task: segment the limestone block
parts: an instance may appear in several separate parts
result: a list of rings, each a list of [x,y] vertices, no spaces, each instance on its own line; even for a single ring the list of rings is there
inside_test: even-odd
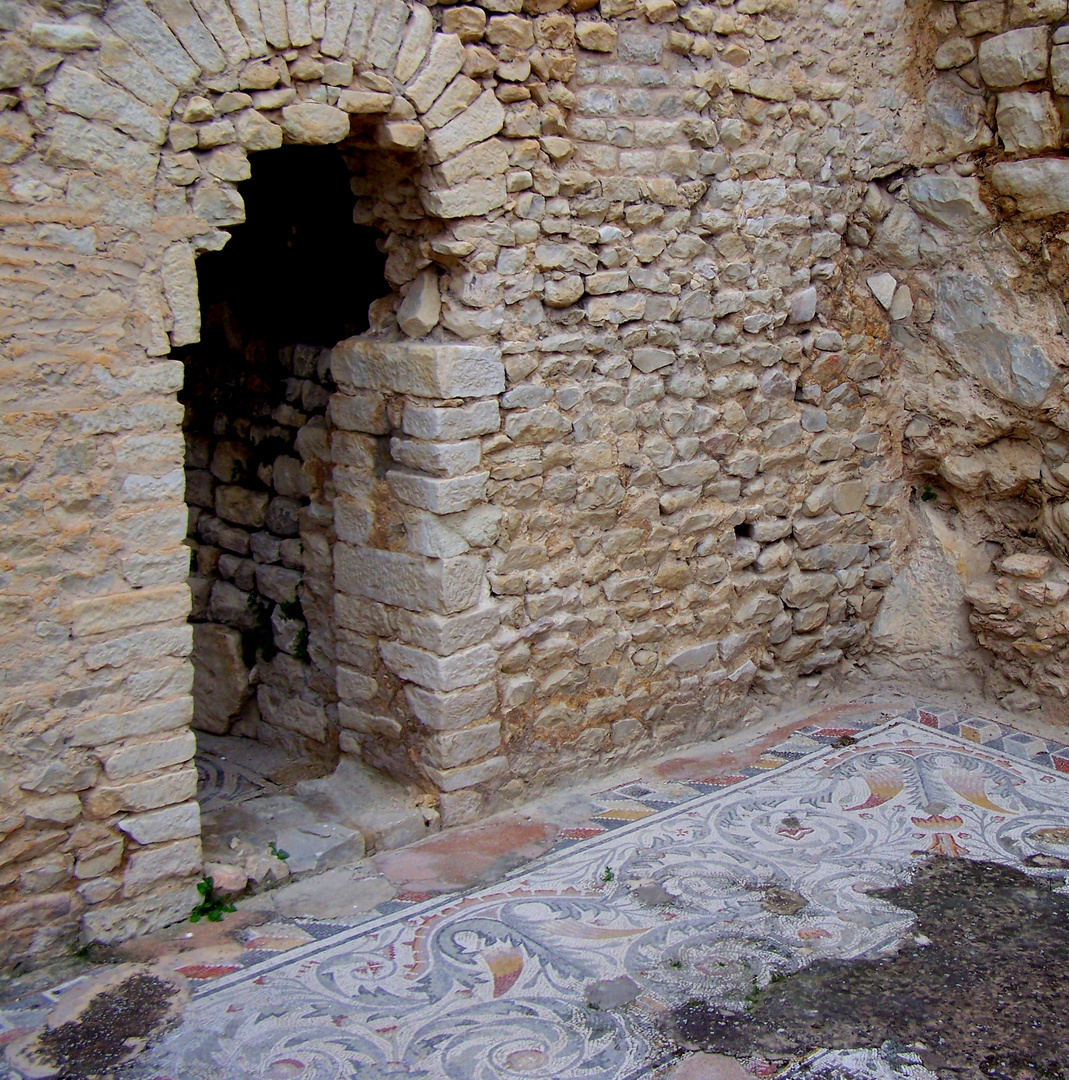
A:
[[[379,686],[375,679],[340,665],[337,668],[337,685],[339,696],[344,700],[350,702],[366,702],[372,700],[378,692]]]
[[[456,615],[444,616],[431,613],[410,613],[402,610],[397,613],[398,633],[404,642],[444,657],[479,644],[497,630],[501,623],[502,611],[499,605],[487,604]]]
[[[350,394],[337,393],[332,396],[329,407],[331,421],[337,428],[377,435],[387,434],[390,430],[390,425],[386,410],[386,399],[381,393],[366,391],[357,391]]]
[[[889,310],[898,282],[892,274],[885,272],[867,277],[867,284],[873,295],[885,310]]]
[[[937,70],[949,70],[961,67],[971,62],[976,55],[976,47],[973,41],[967,37],[955,36],[948,39],[941,44],[935,53],[934,64]]]
[[[299,587],[302,579],[302,572],[298,570],[276,565],[262,565],[257,566],[255,571],[257,591],[262,595],[279,603],[291,604],[297,600]]]
[[[31,79],[34,69],[33,58],[24,43],[13,39],[0,42],[0,88],[17,88]]]
[[[559,441],[571,432],[572,423],[557,410],[549,407],[513,412],[505,420],[505,433],[516,445],[531,445],[546,444]]]
[[[516,49],[530,49],[534,43],[534,32],[532,22],[513,14],[507,14],[491,17],[485,35],[487,40],[494,45],[504,45]]]
[[[416,72],[426,56],[434,33],[434,21],[429,9],[422,4],[415,4],[404,32],[404,36],[398,54],[395,67],[395,76],[402,83],[407,83]]]
[[[1060,44],[1053,47],[1051,53],[1051,75],[1054,92],[1060,95],[1069,95],[1069,44]]]
[[[107,713],[81,720],[75,726],[70,738],[71,746],[98,746],[141,735],[148,735],[183,727],[189,724],[193,714],[193,699],[186,694],[161,703],[154,701],[137,709],[119,713]]]
[[[221,47],[227,58],[228,66],[236,65],[254,55],[260,56],[267,53],[258,8],[253,16],[248,0],[232,0],[231,5],[225,0],[193,0],[193,5],[204,24]]]
[[[392,469],[387,471],[386,478],[391,493],[400,501],[437,514],[450,514],[465,510],[477,503],[485,501],[489,472],[444,478],[426,476],[421,473]]]
[[[500,413],[497,400],[478,401],[462,407],[444,407],[422,406],[406,401],[402,418],[402,429],[407,434],[419,439],[450,441],[461,440],[498,431],[500,424]]]
[[[285,140],[292,143],[315,145],[325,145],[340,142],[349,135],[350,125],[348,114],[340,109],[324,104],[312,102],[305,102],[284,107],[282,111],[282,126]]]
[[[1021,552],[1008,555],[1001,561],[1000,568],[1003,573],[1016,577],[1021,577],[1036,580],[1043,578],[1050,570],[1052,563],[1051,559],[1044,555],[1035,555]]]
[[[144,660],[152,661],[168,657],[182,657],[190,654],[192,647],[192,629],[188,624],[184,626],[149,630],[111,639],[94,646],[85,652],[83,661],[90,672],[106,667],[119,667],[133,661]]]
[[[674,464],[658,471],[658,476],[665,485],[671,487],[694,487],[702,484],[716,476],[720,471],[719,464],[714,460],[695,460]]]
[[[339,96],[338,107],[346,113],[364,115],[388,113],[391,108],[393,99],[392,94],[362,90],[343,90]]]
[[[256,626],[257,618],[250,593],[240,589],[230,582],[217,579],[212,585],[209,607],[209,615],[213,621],[242,630],[251,630]]]
[[[65,23],[33,23],[30,28],[30,43],[37,47],[68,53],[72,53],[84,50],[94,50],[100,47],[100,38],[90,26]]]
[[[156,67],[175,84],[182,88],[190,88],[201,73],[200,67],[191,58],[163,21],[154,14],[139,0],[119,0],[106,7],[102,16],[110,28]]]
[[[611,53],[616,47],[617,32],[609,23],[596,21],[580,21],[575,27],[576,37],[581,48],[590,51]]]
[[[481,445],[478,439],[455,442],[427,441],[395,437],[390,441],[390,454],[394,461],[411,469],[437,476],[454,477],[473,472],[478,468],[481,457]]]
[[[180,764],[191,759],[196,749],[195,737],[191,731],[185,731],[168,737],[136,742],[126,742],[103,758],[104,769],[109,779],[118,780]]]
[[[78,115],[86,119],[104,121],[130,136],[161,146],[167,136],[168,120],[117,87],[111,86],[87,72],[64,64],[48,85],[45,96],[49,103],[61,110]]]
[[[543,298],[545,304],[552,308],[566,308],[578,302],[584,294],[584,281],[578,274],[569,274],[558,280],[550,280],[545,283]]]
[[[199,341],[200,319],[197,278],[192,247],[187,242],[177,242],[167,248],[161,260],[161,272],[165,296],[172,312],[173,328],[170,335],[172,344],[178,346]]]
[[[235,524],[258,529],[264,524],[269,500],[269,493],[265,491],[253,491],[234,485],[220,485],[215,490],[215,511],[218,517]]]
[[[496,673],[497,652],[490,644],[479,645],[442,657],[428,651],[398,642],[382,641],[379,645],[379,650],[387,667],[400,678],[431,690],[447,692],[475,685],[493,678]]]
[[[104,905],[86,912],[82,918],[82,934],[85,940],[104,943],[113,943],[126,940],[141,934],[148,934],[187,918],[190,910],[202,898],[191,882],[186,888],[177,888],[170,884],[157,893],[143,894],[128,903]]]
[[[1010,153],[1032,153],[1057,147],[1060,141],[1060,120],[1051,95],[1045,92],[1032,93],[1018,91],[999,94],[996,115],[998,133],[1006,151]]]
[[[1067,11],[1067,5],[1066,0],[1011,0],[1009,7],[1009,19],[1011,27],[1017,27],[1035,23],[1054,23],[1065,18]]]
[[[426,765],[424,770],[430,780],[441,792],[450,792],[495,780],[508,773],[508,760],[500,755],[475,764],[449,769],[439,769]]]
[[[932,335],[953,362],[972,374],[1002,398],[1020,405],[1034,406],[1043,401],[1058,370],[1035,339],[1027,334],[1005,330],[996,320],[1002,302],[995,290],[976,276],[947,271],[940,276],[937,289],[935,317],[932,324]],[[1059,169],[1045,191],[1041,186],[1045,170],[1039,169],[1026,179],[1035,184],[1036,200],[1056,198],[1056,183],[1061,183],[1065,209],[1069,209],[1069,169]],[[996,164],[991,171],[995,189],[1005,192],[1006,171],[1012,170],[1011,180],[1016,184],[1020,178],[1017,166],[1040,166],[1047,162],[1057,166],[1069,166],[1064,159],[1036,159],[1029,161]]]
[[[954,231],[976,233],[993,225],[993,218],[980,196],[979,177],[964,177],[953,175],[920,174],[907,180],[906,189],[910,204],[918,214]]]
[[[71,631],[74,638],[148,625],[153,623],[184,619],[188,613],[190,601],[188,585],[181,583],[157,588],[133,590],[124,593],[98,596],[71,604]]]
[[[817,291],[815,287],[810,286],[793,294],[790,300],[790,310],[788,318],[788,322],[792,324],[804,324],[812,321],[816,317]]]
[[[501,131],[505,118],[504,109],[494,93],[488,90],[482,94],[461,114],[430,134],[428,138],[428,160],[433,164],[441,163],[476,143],[482,142]]]
[[[328,0],[326,11],[325,28],[319,50],[326,56],[339,57],[343,53],[355,6],[355,0]]]
[[[446,87],[462,69],[465,57],[464,49],[459,37],[454,34],[435,34],[426,61],[417,77],[406,87],[405,95],[419,113],[426,112]]]
[[[501,746],[500,722],[494,722],[461,729],[456,731],[437,733],[428,740],[423,751],[423,759],[433,767],[447,769],[481,758],[496,751]]]
[[[480,84],[461,73],[450,84],[420,120],[429,131],[441,127],[465,110],[479,95],[481,91]]]
[[[257,703],[264,721],[272,727],[295,732],[317,742],[326,742],[330,736],[331,724],[323,707],[301,699],[285,689],[261,683],[257,691]]]
[[[895,293],[888,313],[892,321],[901,321],[910,317],[913,311],[913,301],[911,291],[907,285],[903,284],[898,287]]]
[[[198,836],[144,848],[132,854],[127,861],[123,874],[123,892],[126,897],[135,896],[157,881],[167,878],[186,877],[199,874],[201,869],[201,844]]]
[[[335,549],[335,583],[339,591],[414,611],[431,611],[446,615],[462,611],[476,604],[485,579],[485,563],[480,557],[466,555],[447,559],[429,559],[404,553],[368,548],[354,548],[340,542]]]
[[[245,149],[251,152],[274,149],[282,145],[283,131],[280,126],[266,119],[254,109],[247,109],[237,114],[234,119],[235,132],[238,140]]]
[[[956,4],[959,28],[966,37],[974,37],[981,34],[998,32],[1002,28],[1005,9],[1004,0],[971,0],[971,2]]]
[[[421,125],[413,122],[392,121],[382,124],[375,135],[379,145],[386,149],[410,152],[419,148],[425,140],[425,130]]]
[[[995,89],[1010,88],[1045,78],[1048,67],[1048,29],[1044,27],[1030,27],[1010,31],[985,40],[979,47],[978,58],[980,74],[986,84]]]
[[[401,741],[403,730],[402,725],[393,717],[343,703],[339,705],[339,721],[342,728],[368,735],[373,735],[391,742]]]
[[[204,71],[211,73],[222,71],[226,65],[226,58],[213,37],[187,0],[157,0],[156,9],[187,52],[201,67]]]
[[[1018,211],[1026,220],[1069,211],[1069,159],[1057,157],[1047,157],[1011,162],[998,162],[991,168],[991,179],[996,190],[1001,194],[1012,196],[1017,202]]]
[[[331,366],[335,380],[344,388],[380,390],[438,399],[494,396],[504,391],[504,370],[498,348],[480,346],[405,342],[391,343],[352,338],[340,343],[332,352]]]
[[[397,312],[397,321],[403,332],[410,337],[422,337],[429,333],[438,323],[441,310],[441,302],[438,285],[438,273],[432,266],[420,272],[410,284]]]
[[[199,623],[194,626],[194,678],[193,691],[194,707],[193,726],[215,734],[225,734],[249,697],[249,673],[244,664],[241,633],[231,627],[208,623]]]
[[[487,22],[487,14],[482,8],[469,6],[447,7],[443,13],[442,24],[443,32],[447,34],[456,34],[462,42],[474,42],[479,40],[484,34]]]
[[[510,163],[505,146],[500,139],[493,138],[477,144],[431,169],[423,182],[428,189],[448,188],[474,178],[491,179],[507,172]]]
[[[200,818],[199,807],[195,800],[185,803],[130,816],[119,820],[118,827],[139,844],[148,845],[200,835]]]
[[[227,185],[213,181],[201,181],[195,186],[192,204],[194,214],[203,219],[211,225],[222,227],[243,223],[245,219],[245,211],[243,199],[235,189]]]

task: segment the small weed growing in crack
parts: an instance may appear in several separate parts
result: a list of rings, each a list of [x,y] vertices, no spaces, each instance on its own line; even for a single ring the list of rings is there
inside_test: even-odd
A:
[[[682,969],[683,965],[682,961],[678,959],[673,959],[668,961],[668,966],[675,969]]]
[[[271,855],[280,860],[285,861],[290,857],[290,853],[282,849],[277,847],[275,841],[270,841],[268,845],[269,851]]]
[[[205,877],[195,886],[204,899],[191,910],[190,921],[196,923],[203,917],[212,923],[221,921],[225,913],[230,913],[236,910],[235,905],[222,896],[216,894],[212,877]]]
[[[920,497],[922,501],[926,502],[935,500],[938,498],[937,494],[929,484],[925,484],[922,489]]]
[[[610,866],[606,866],[603,872],[601,880],[605,883],[610,883],[615,879],[615,875]]]

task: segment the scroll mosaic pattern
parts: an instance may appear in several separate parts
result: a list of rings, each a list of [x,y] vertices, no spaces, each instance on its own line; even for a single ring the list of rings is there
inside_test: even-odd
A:
[[[362,924],[321,938],[325,927],[302,924],[316,938],[274,954],[261,942],[250,965],[202,982],[181,1027],[144,1060],[135,1075],[166,1080],[419,1077],[423,1080],[630,1080],[655,1075],[671,1054],[656,1024],[664,1009],[697,996],[739,1009],[754,986],[823,958],[874,957],[890,949],[910,927],[911,916],[866,892],[904,883],[915,860],[932,853],[998,861],[1048,875],[1069,853],[1069,753],[991,722],[918,710],[867,730],[850,725],[798,730],[736,777],[625,785],[602,794],[603,810],[548,855],[495,886],[466,894],[415,902],[393,901]],[[821,1057],[823,1075],[923,1077],[920,1066],[887,1064],[865,1050],[852,1065]],[[620,1007],[599,1010],[587,1004],[591,985],[624,976],[634,981],[637,997]],[[754,1075],[770,1075],[774,1063],[754,1062]]]

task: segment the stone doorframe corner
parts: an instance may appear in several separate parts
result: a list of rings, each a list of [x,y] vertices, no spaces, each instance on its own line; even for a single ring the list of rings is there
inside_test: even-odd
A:
[[[331,400],[335,489],[335,608],[339,663],[337,673],[342,752],[368,755],[373,763],[395,760],[401,745],[420,776],[438,793],[444,824],[476,816],[484,799],[478,788],[507,774],[499,720],[492,717],[497,704],[497,651],[489,640],[501,624],[501,608],[490,595],[487,571],[489,549],[496,538],[499,513],[487,500],[488,472],[482,469],[480,436],[499,430],[498,395],[505,390],[505,374],[498,347],[418,341],[383,342],[355,336],[334,348],[331,368],[338,388]],[[346,657],[367,655],[371,639],[378,654],[359,670],[344,663]],[[375,668],[401,681],[403,694],[389,691],[375,676]],[[403,527],[385,534],[383,526],[399,517]],[[383,444],[388,436],[388,459],[382,479]]]

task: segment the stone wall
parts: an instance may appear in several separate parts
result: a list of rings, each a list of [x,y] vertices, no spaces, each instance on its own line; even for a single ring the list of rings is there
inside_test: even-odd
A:
[[[240,364],[236,379],[224,377],[227,357],[186,358],[186,500],[190,507],[189,540],[195,571],[191,577],[194,681],[194,727],[211,733],[243,735],[288,748],[295,760],[328,765],[336,760],[337,731],[333,623],[333,491],[326,412],[329,396],[329,350],[300,345],[278,350],[277,365],[254,349],[254,364]],[[223,412],[206,393],[211,383],[225,382],[230,392]]]
[[[332,468],[300,516],[316,526],[318,568],[334,567],[332,627],[326,590],[307,605],[311,669],[336,687],[339,749],[424,786],[448,825],[525,796],[554,781],[717,731],[864,676],[948,679],[1039,706],[1061,699],[1065,559],[1064,260],[1058,37],[1065,10],[1013,0],[851,6],[820,1],[500,0],[433,6],[399,0],[60,0],[58,6],[0,2],[0,176],[8,243],[3,283],[2,726],[0,889],[6,956],[31,959],[75,937],[112,940],[183,915],[201,862],[194,792],[185,457],[180,363],[165,356],[200,337],[195,256],[220,249],[245,212],[238,188],[255,156],[288,143],[339,144],[354,174],[355,220],[381,231],[391,295],[371,305],[369,330],[332,350],[332,395],[310,456]],[[220,557],[217,610],[249,564]],[[219,447],[191,441],[191,469],[209,472]],[[313,676],[278,700],[293,710]],[[271,575],[251,567],[260,595]]]

